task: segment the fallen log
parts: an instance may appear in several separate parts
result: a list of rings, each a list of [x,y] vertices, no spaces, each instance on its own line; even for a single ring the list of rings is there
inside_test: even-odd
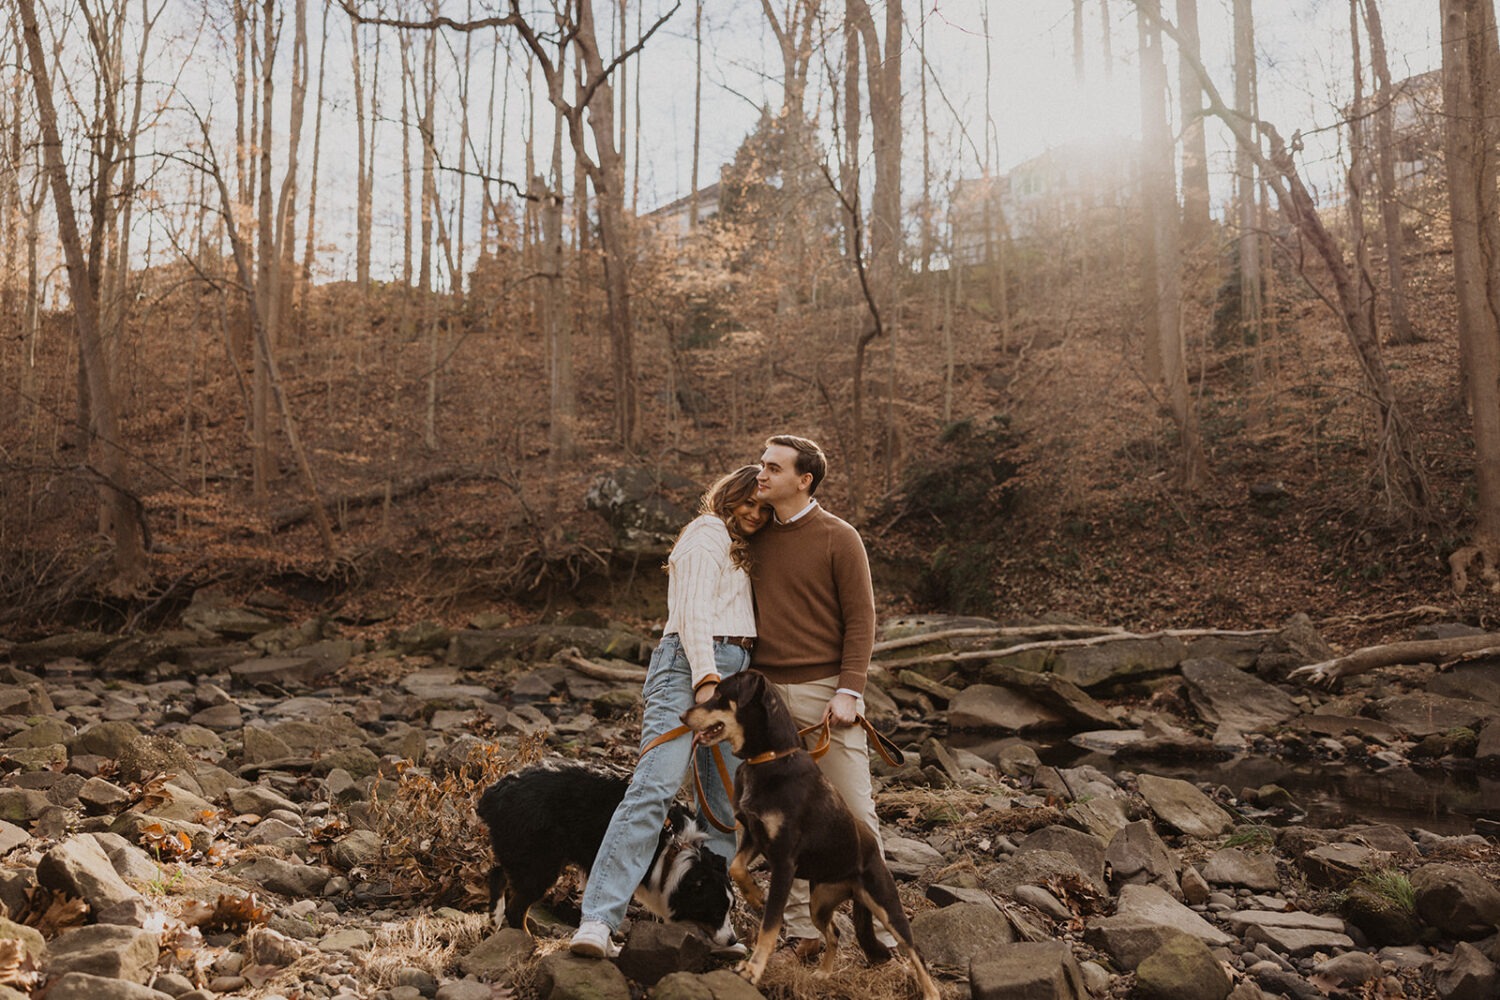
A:
[[[1062,637],[1088,637],[1111,634],[1121,634],[1125,631],[1119,627],[1083,625],[1053,624],[1054,625],[964,627],[911,635],[874,643],[873,652],[877,653],[955,638],[994,637],[1022,637],[1052,635]]]
[[[646,668],[630,667],[619,667],[596,663],[585,658],[577,649],[569,648],[559,652],[556,658],[586,676],[598,680],[640,683],[644,683],[647,673]]]
[[[1049,650],[1082,647],[1123,640],[1143,640],[1166,637],[1187,638],[1214,637],[1243,637],[1276,634],[1280,629],[1231,630],[1207,629],[1170,629],[1157,632],[1140,634],[1122,631],[1115,631],[1081,638],[1038,641],[994,648],[932,654],[904,659],[872,662],[871,669],[895,670],[912,666],[931,663],[960,662],[979,659],[991,659],[1016,653],[1039,649]]]
[[[1339,679],[1385,666],[1422,663],[1442,663],[1453,658],[1500,646],[1500,633],[1486,633],[1438,640],[1416,640],[1362,648],[1333,659],[1297,668],[1288,675],[1289,679],[1316,686],[1329,686]]]
[[[373,488],[329,498],[324,503],[325,509],[342,510],[362,508],[406,498],[423,492],[438,484],[478,475],[471,470],[458,468],[444,468],[403,480],[383,484]],[[314,507],[310,502],[275,510],[267,515],[267,521],[272,531],[280,531],[305,521],[314,514]]]

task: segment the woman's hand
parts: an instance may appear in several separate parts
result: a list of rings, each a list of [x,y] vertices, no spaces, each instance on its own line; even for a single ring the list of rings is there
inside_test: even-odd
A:
[[[710,681],[699,686],[695,691],[695,704],[703,704],[715,695],[718,683]]]

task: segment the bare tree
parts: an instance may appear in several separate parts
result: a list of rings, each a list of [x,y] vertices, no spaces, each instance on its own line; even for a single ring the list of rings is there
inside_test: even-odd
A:
[[[1188,63],[1180,55],[1178,80],[1182,150],[1181,157],[1182,183],[1182,240],[1187,247],[1196,246],[1208,237],[1211,231],[1209,176],[1201,89],[1193,85],[1194,77]],[[1177,0],[1176,7],[1182,47],[1196,56],[1200,53],[1199,42],[1197,0]]]
[[[412,147],[411,110],[414,74],[411,63],[411,45],[409,36],[402,32],[398,39],[402,78],[400,119],[401,135],[401,169],[403,240],[402,268],[403,334],[409,331],[409,314],[414,272],[415,217],[412,196]]]
[[[259,184],[257,221],[256,280],[253,289],[257,298],[255,310],[258,315],[257,336],[272,346],[276,343],[274,293],[274,276],[279,264],[274,242],[274,215],[271,174],[273,129],[272,114],[274,103],[274,65],[278,38],[276,0],[263,0],[260,98],[262,102],[257,176]],[[264,504],[269,498],[269,485],[277,471],[272,451],[270,421],[270,356],[268,351],[256,350],[253,354],[251,437],[253,494],[257,502]]]
[[[1376,338],[1362,310],[1350,271],[1336,240],[1328,230],[1297,167],[1294,154],[1273,124],[1232,109],[1225,103],[1200,60],[1191,65],[1207,98],[1206,112],[1220,119],[1233,133],[1240,148],[1249,152],[1276,197],[1284,217],[1323,264],[1333,288],[1325,300],[1339,317],[1361,370],[1365,391],[1371,401],[1376,427],[1371,453],[1371,476],[1389,514],[1417,524],[1430,519],[1430,499],[1425,470],[1413,431],[1398,400]],[[1175,27],[1161,20],[1161,31],[1175,38]],[[1136,0],[1138,9],[1145,9],[1141,0]]]
[[[100,453],[99,472],[101,505],[107,512],[107,522],[114,546],[114,587],[122,592],[132,592],[146,579],[144,523],[117,420],[115,403],[98,324],[98,301],[95,280],[85,256],[66,169],[48,65],[33,0],[17,0],[33,91],[37,106],[45,168],[49,179],[66,261],[82,366],[89,390],[90,415]]]
[[[366,114],[366,95],[361,53],[360,23],[358,19],[351,18],[351,64],[354,95],[357,138],[356,171],[356,282],[362,294],[369,294],[371,255],[372,198],[370,180],[366,167],[371,143],[369,134],[373,129],[373,113]]]
[[[1475,453],[1476,521],[1472,543],[1454,552],[1449,559],[1455,589],[1462,594],[1474,574],[1492,590],[1500,589],[1500,312],[1500,206],[1496,116],[1500,107],[1500,55],[1491,0],[1442,0],[1442,67],[1444,115],[1446,120],[1445,158],[1448,180],[1461,357],[1472,418]]]
[[[512,22],[540,66],[548,85],[549,98],[566,122],[575,157],[586,172],[596,196],[613,362],[614,416],[616,438],[629,449],[637,445],[639,412],[629,276],[629,240],[624,215],[624,160],[615,145],[612,111],[614,101],[610,78],[612,66],[604,64],[597,38],[591,0],[576,0],[576,20],[569,29],[583,84],[571,102],[564,97],[564,69],[555,61],[531,24],[519,12],[518,0],[511,0]],[[674,5],[631,47],[620,52],[617,63],[638,51],[678,8]],[[591,155],[584,132],[585,110],[594,147]]]
[[[1256,172],[1258,148],[1253,134],[1246,130],[1244,136],[1236,132],[1236,154],[1235,165],[1238,267],[1240,276],[1240,315],[1243,340],[1258,346],[1264,342],[1264,323],[1263,284],[1261,272],[1261,237],[1256,204],[1257,183]],[[1241,119],[1248,122],[1256,118],[1256,67],[1253,14],[1250,0],[1233,0],[1234,62],[1234,111]],[[1187,59],[1190,50],[1180,45],[1181,58]]]
[[[1366,314],[1366,320],[1373,334],[1378,337],[1375,288],[1370,263],[1364,216],[1363,186],[1366,172],[1364,164],[1365,144],[1364,119],[1365,115],[1363,65],[1359,28],[1359,0],[1349,0],[1352,85],[1352,101],[1348,124],[1350,136],[1350,159],[1347,177],[1347,201],[1356,285],[1355,292],[1359,308]]]
[[[700,199],[699,195],[702,130],[703,37],[702,30],[703,0],[695,0],[694,38],[695,46],[693,131],[688,220],[690,232],[696,231],[699,221]]]
[[[263,310],[268,298],[262,283],[269,281],[269,272],[280,266],[280,254],[269,253],[271,241],[260,236],[260,259],[240,231],[236,218],[235,204],[216,158],[208,124],[200,118],[198,122],[202,137],[202,150],[199,166],[206,183],[211,182],[216,187],[226,233],[228,237],[239,283],[248,290],[247,303],[258,367],[264,371],[268,394],[275,403],[285,437],[308,501],[313,519],[326,552],[331,555],[337,553],[337,546],[315,476],[301,441],[298,424],[283,387],[270,330]],[[262,180],[262,195],[269,193],[269,183]],[[271,6],[277,0],[265,0]],[[256,224],[264,228],[264,219]]]
[[[1184,339],[1181,327],[1181,247],[1179,207],[1176,199],[1172,136],[1167,121],[1167,82],[1159,13],[1159,0],[1137,0],[1141,77],[1142,150],[1142,181],[1148,230],[1148,272],[1154,279],[1154,287],[1147,288],[1153,306],[1147,326],[1156,333],[1147,349],[1155,355],[1152,368],[1159,371],[1178,432],[1178,483],[1187,490],[1199,489],[1207,472],[1197,417],[1188,393]]]
[[[306,234],[300,286],[304,314],[312,282],[316,243],[316,214],[324,100],[324,85],[327,56],[329,1],[324,0],[319,61],[319,73],[315,104],[312,157],[308,187],[308,205]]]
[[[554,105],[550,188],[539,176],[533,181],[534,202],[540,205],[541,255],[540,268],[544,284],[542,316],[548,349],[549,385],[549,462],[555,464],[572,459],[577,451],[575,428],[577,415],[577,395],[573,368],[572,319],[564,311],[562,302],[563,280],[563,146],[564,116],[562,110]],[[566,61],[567,40],[559,40],[558,59],[560,65]]]
[[[1390,340],[1395,343],[1413,343],[1421,340],[1411,321],[1407,304],[1407,282],[1403,257],[1405,244],[1400,218],[1400,206],[1395,175],[1394,103],[1395,95],[1390,73],[1378,0],[1363,0],[1366,28],[1369,40],[1371,65],[1375,86],[1374,122],[1376,137],[1375,145],[1382,226],[1386,251],[1388,285],[1387,302],[1391,325]]]
[[[781,60],[782,93],[780,122],[783,140],[784,224],[782,228],[789,258],[794,262],[793,274],[799,277],[781,283],[777,307],[785,307],[812,296],[815,268],[809,264],[818,195],[822,182],[816,166],[820,158],[806,106],[810,67],[816,50],[815,37],[823,0],[785,0],[779,6],[770,0],[761,0],[762,11],[775,39]]]
[[[280,342],[299,282],[295,264],[299,158],[306,104],[307,82],[309,67],[306,0],[295,0],[293,7],[293,56],[290,110],[286,159],[286,169],[275,206],[275,230],[272,241],[281,260],[275,272],[270,294],[270,327],[273,332],[273,342]]]

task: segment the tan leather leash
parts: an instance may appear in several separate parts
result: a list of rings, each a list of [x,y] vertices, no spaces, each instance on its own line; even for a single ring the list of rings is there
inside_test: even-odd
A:
[[[864,729],[872,745],[887,764],[893,767],[901,767],[904,763],[904,752],[887,737],[876,729],[862,714],[857,714],[855,722]],[[804,738],[807,734],[816,732],[820,734],[816,745],[808,750],[815,760],[820,757],[828,750],[831,739],[831,723],[826,715],[819,723],[799,730],[799,738]]]
[[[690,755],[696,797],[705,819],[720,832],[733,833],[737,828],[737,824],[727,825],[714,814],[705,795],[696,752]],[[691,728],[685,725],[681,725],[659,735],[647,743],[640,752],[640,757],[660,746],[692,732]],[[723,788],[728,792],[732,792],[732,782],[720,748],[716,743],[710,748]]]
[[[759,754],[742,761],[747,765],[756,765],[783,758],[804,749],[815,761],[826,753],[831,743],[831,723],[826,715],[819,723],[798,730],[799,746]],[[872,744],[885,762],[894,768],[904,765],[904,752],[860,714],[856,716],[856,722],[864,729]],[[734,832],[739,825],[726,825],[715,816],[705,796],[697,756],[694,752],[691,757],[695,791],[700,808],[709,823],[722,832]],[[682,725],[665,732],[651,740],[641,749],[641,757],[652,750],[691,732],[690,726]],[[732,782],[719,745],[715,744],[710,747],[723,789],[732,793]],[[820,734],[817,743],[811,748],[805,747],[805,737],[812,733]]]

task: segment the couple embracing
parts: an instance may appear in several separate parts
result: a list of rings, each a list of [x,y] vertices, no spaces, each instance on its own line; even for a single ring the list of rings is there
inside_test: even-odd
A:
[[[669,558],[668,619],[645,680],[641,747],[677,726],[680,713],[712,696],[720,679],[751,667],[764,674],[786,701],[799,727],[830,720],[831,746],[817,763],[857,818],[878,835],[864,730],[857,725],[875,633],[874,598],[866,552],[855,528],[823,509],[814,496],[827,471],[827,459],[816,442],[792,434],[769,437],[759,465],[746,466],[718,480],[703,497],[699,515],[680,534]],[[569,946],[574,954],[607,958],[618,950],[611,940],[650,861],[670,803],[684,780],[694,745],[684,736],[641,757],[628,791],[615,812],[588,878],[582,905],[582,921]],[[798,880],[786,911],[786,929],[799,958],[811,958],[823,944],[809,916],[807,884]],[[731,816],[730,791],[721,786],[714,768],[699,762],[712,816]],[[715,832],[709,844],[726,859],[735,854],[733,833]],[[731,774],[739,761],[728,757]]]

